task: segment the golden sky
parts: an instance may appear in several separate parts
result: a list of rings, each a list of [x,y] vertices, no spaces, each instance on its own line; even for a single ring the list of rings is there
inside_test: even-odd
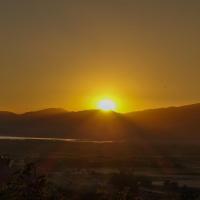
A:
[[[118,111],[125,112],[150,108],[194,103],[200,101],[200,36],[200,1],[192,0],[97,0],[19,0],[2,1],[0,4],[0,89],[0,110],[7,110],[21,112],[52,107],[61,107],[67,110],[95,109],[96,101],[105,97],[114,99],[118,105]]]

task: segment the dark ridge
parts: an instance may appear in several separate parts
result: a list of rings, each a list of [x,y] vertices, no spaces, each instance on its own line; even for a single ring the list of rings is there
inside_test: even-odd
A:
[[[123,114],[112,112],[104,112],[97,110],[89,110],[74,112],[68,112],[63,109],[52,108],[33,112],[30,112],[18,115],[10,112],[0,112],[0,136],[13,136],[36,137],[70,138],[79,139],[104,140],[112,140],[143,141],[160,141],[167,142],[177,141],[179,142],[200,140],[200,104],[195,104],[178,107],[173,107],[148,110]]]

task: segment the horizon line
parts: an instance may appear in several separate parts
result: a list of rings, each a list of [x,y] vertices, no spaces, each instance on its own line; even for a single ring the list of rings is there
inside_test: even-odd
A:
[[[114,112],[115,113],[124,114],[138,112],[148,111],[152,110],[165,109],[174,108],[185,107],[189,106],[196,105],[200,104],[200,102],[196,102],[198,103],[185,104],[179,105],[175,105],[159,107],[143,109],[136,110],[132,111],[124,112],[120,112],[113,110],[107,111],[103,111],[100,109],[93,109],[77,110],[68,110],[64,108],[60,107],[50,107],[42,109],[35,110],[31,110],[22,112],[18,112],[7,110],[0,110],[0,112],[5,112],[14,114],[18,115],[22,115],[24,114],[37,112],[54,109],[61,110],[64,112],[72,113],[76,112],[75,113],[87,111],[100,111],[106,113]]]

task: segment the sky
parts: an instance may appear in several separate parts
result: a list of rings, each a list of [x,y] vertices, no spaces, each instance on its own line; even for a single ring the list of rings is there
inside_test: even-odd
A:
[[[110,98],[117,102],[119,112],[126,112],[151,108],[173,106],[200,102],[200,22],[200,1],[194,0],[72,0],[0,0],[0,105],[0,110],[7,110],[17,112],[22,112],[52,107],[59,107],[68,110],[75,110],[93,109],[99,100],[105,98]]]

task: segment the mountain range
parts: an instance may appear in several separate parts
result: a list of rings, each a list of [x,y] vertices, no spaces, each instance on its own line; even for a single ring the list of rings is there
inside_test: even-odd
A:
[[[122,113],[110,112],[104,112],[97,110],[88,110],[76,112],[69,112],[63,109],[51,108],[48,109],[20,114],[4,111],[0,111],[0,136],[11,136],[34,137],[42,137],[65,138],[76,139],[99,140],[118,140],[139,141],[144,140],[161,141],[165,142],[166,141],[198,141],[200,138],[200,102],[199,104],[195,104],[177,107],[172,107],[140,111],[121,114]]]

